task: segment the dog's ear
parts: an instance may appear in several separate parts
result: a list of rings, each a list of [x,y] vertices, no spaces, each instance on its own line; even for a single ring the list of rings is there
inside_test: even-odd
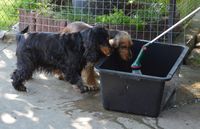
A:
[[[116,48],[120,45],[119,44],[115,39],[114,37],[113,39],[110,39],[109,41],[109,45],[110,43],[111,47]]]
[[[84,52],[83,56],[85,57],[88,62],[96,62],[98,57],[99,57],[98,49],[96,48],[98,48],[97,44],[98,40],[97,42],[98,39],[96,39],[97,36],[95,30],[96,32],[96,27],[91,28],[85,29],[79,33],[81,33],[81,35],[83,44],[84,43],[83,45],[85,49]]]
[[[85,53],[87,61],[94,62],[96,62],[99,57],[100,57],[101,53],[100,46],[105,46],[110,47],[109,40],[108,41],[109,36],[108,32],[105,28],[101,27],[98,27],[97,26],[87,29],[85,29],[85,30],[81,32],[83,42],[84,42]]]
[[[64,34],[60,34],[60,36],[61,44],[65,51],[67,53],[72,50],[82,52],[84,52],[83,44],[82,43],[82,39],[79,33],[62,33]]]
[[[100,56],[98,52],[97,53],[95,49],[85,49],[84,54],[83,55],[87,62],[96,62],[97,61],[99,56]]]
[[[96,47],[97,49],[95,38],[94,39],[95,34],[93,28],[87,28],[89,29],[85,29],[79,33],[81,33],[81,36],[84,44],[83,45],[85,49],[83,56],[85,57],[87,61],[92,62],[96,62],[96,60],[98,56],[96,50],[97,52]]]
[[[92,37],[94,36],[93,29],[92,28],[89,28],[85,29],[81,31],[80,32],[82,39],[84,43],[85,48],[87,45],[87,47],[91,46],[93,41],[90,40],[94,39]]]
[[[109,39],[110,37],[109,43],[113,48],[117,48],[119,46],[119,42],[117,38],[115,37],[118,35],[119,31],[115,30],[109,30]]]

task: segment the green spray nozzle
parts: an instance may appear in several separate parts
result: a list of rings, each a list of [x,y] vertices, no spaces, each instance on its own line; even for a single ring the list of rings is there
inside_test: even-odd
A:
[[[143,57],[144,53],[144,51],[148,48],[146,47],[152,43],[150,42],[146,44],[142,46],[142,47],[137,57],[133,63],[132,63],[131,67],[132,69],[132,73],[142,74],[141,73],[141,69],[140,71],[141,67],[141,61]]]

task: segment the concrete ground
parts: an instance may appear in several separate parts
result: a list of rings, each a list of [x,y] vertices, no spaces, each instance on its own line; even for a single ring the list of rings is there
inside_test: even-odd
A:
[[[172,101],[172,105],[163,111],[161,113],[158,118],[154,118],[131,114],[108,111],[103,108],[99,93],[91,93],[81,94],[72,88],[72,87],[68,82],[61,81],[50,75],[46,75],[41,73],[36,73],[32,79],[26,83],[28,89],[28,93],[17,92],[11,85],[10,75],[13,71],[15,67],[16,61],[15,53],[16,45],[15,43],[4,43],[0,42],[0,119],[0,129],[198,129],[200,126],[200,103],[198,102],[200,97],[200,68],[192,68],[188,66],[182,66],[180,72],[180,77],[174,77],[171,81],[166,83],[166,86],[177,87],[176,95]]]

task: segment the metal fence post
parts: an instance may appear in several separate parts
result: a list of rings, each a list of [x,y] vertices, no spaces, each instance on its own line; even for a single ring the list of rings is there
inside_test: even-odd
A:
[[[176,14],[176,0],[169,0],[169,15],[168,24],[168,28],[170,28],[173,24],[174,26]],[[173,30],[171,30],[168,34],[168,43],[173,43]]]

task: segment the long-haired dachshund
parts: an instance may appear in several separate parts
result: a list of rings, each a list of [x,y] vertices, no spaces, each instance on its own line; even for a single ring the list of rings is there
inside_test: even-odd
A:
[[[113,30],[109,30],[109,42],[113,49],[114,47],[116,54],[118,54],[121,58],[122,60],[127,61],[132,58],[132,55],[131,48],[133,44],[132,40],[130,36],[127,32],[123,31]],[[86,78],[85,79],[86,84],[92,87],[97,88],[96,75],[94,71],[94,64],[88,63],[85,68],[82,72],[82,77]],[[78,21],[68,24],[64,29],[63,29],[61,33],[73,33],[78,32],[85,29],[89,28],[93,28],[94,27],[86,23]],[[58,71],[56,71],[56,73],[60,75],[62,74]],[[59,76],[59,79],[62,79],[62,76]]]
[[[45,71],[50,74],[54,69],[57,69],[63,73],[64,79],[72,84],[77,85],[81,92],[81,93],[86,92],[90,90],[95,90],[83,84],[82,79],[80,75],[82,70],[86,64],[93,64],[97,61],[102,57],[110,55],[111,49],[109,42],[109,38],[108,31],[102,27],[94,27],[92,28],[87,28],[82,31],[74,33],[47,33],[43,32],[29,33],[21,34],[17,36],[17,47],[16,51],[17,61],[17,67],[14,71],[11,78],[13,80],[12,84],[15,89],[19,91],[26,91],[26,87],[24,86],[24,82],[30,79],[33,73],[38,70],[41,71]]]

